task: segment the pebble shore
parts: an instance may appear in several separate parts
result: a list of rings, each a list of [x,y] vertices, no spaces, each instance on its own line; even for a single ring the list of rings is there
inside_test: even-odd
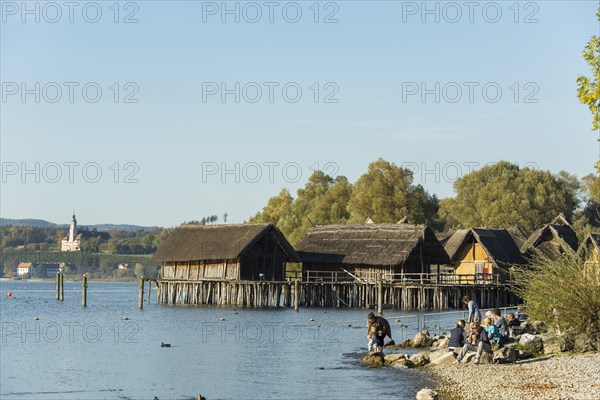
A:
[[[436,389],[443,400],[479,399],[502,398],[525,399],[564,400],[568,399],[579,400],[600,400],[600,352],[575,355],[564,355],[527,360],[511,364],[493,364],[489,365],[455,364],[427,368],[441,385]]]

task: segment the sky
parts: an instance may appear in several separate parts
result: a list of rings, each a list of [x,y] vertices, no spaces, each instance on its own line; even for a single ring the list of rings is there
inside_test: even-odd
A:
[[[439,197],[452,197],[455,178],[500,159],[556,173],[563,170],[581,177],[590,173],[600,154],[589,111],[576,97],[576,76],[591,72],[580,54],[592,34],[600,35],[600,26],[595,16],[598,1],[469,2],[375,1],[310,1],[288,2],[116,1],[74,2],[1,1],[0,42],[0,153],[2,172],[0,215],[5,218],[39,218],[66,224],[74,210],[81,224],[113,223],[172,226],[209,215],[228,216],[228,223],[244,222],[285,186],[294,194],[316,169],[354,181],[379,157],[414,171],[414,182]]]

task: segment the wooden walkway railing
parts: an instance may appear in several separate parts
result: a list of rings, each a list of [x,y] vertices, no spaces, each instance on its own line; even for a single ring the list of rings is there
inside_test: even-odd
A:
[[[357,282],[375,284],[380,280],[386,284],[401,285],[425,285],[442,286],[465,285],[501,286],[505,284],[502,278],[499,274],[487,274],[481,273],[477,274],[431,273],[414,273],[410,274],[398,273],[389,273],[379,274],[371,273],[367,274],[363,273],[349,273],[342,271],[313,271],[309,270],[303,272],[302,281],[309,282],[339,283],[350,282]]]

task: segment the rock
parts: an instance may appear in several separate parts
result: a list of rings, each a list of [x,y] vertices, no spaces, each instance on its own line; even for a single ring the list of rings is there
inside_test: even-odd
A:
[[[437,347],[440,348],[447,348],[449,344],[449,338],[445,337],[442,337],[437,343]]]
[[[396,345],[394,340],[392,340],[388,341],[388,342],[384,344],[384,347],[394,346]]]
[[[449,351],[441,350],[437,350],[430,353],[429,353],[428,357],[430,362],[433,363],[439,358],[445,355]]]
[[[518,350],[517,352],[517,356],[519,360],[525,360],[531,358],[532,358],[532,354],[526,351],[522,350]]]
[[[416,367],[419,367],[424,365],[428,363],[429,361],[428,357],[424,354],[423,353],[419,353],[411,356],[409,359]]]
[[[439,400],[439,396],[437,392],[431,389],[426,388],[419,391],[416,395],[416,400]]]
[[[574,350],[586,352],[598,350],[598,344],[594,342],[588,334],[583,333],[575,336],[573,346],[574,346]]]
[[[504,347],[495,351],[493,357],[493,361],[499,363],[511,363],[516,361],[517,359],[517,353],[514,348],[510,347]]]
[[[524,329],[524,333],[535,334],[543,333],[547,332],[547,327],[545,323],[541,321],[529,321],[526,325]]]
[[[559,347],[561,352],[573,351],[575,348],[575,342],[576,340],[574,336],[570,334],[566,334],[560,337],[559,338]]]
[[[413,362],[408,359],[404,358],[400,358],[390,364],[391,367],[398,368],[414,368],[415,366]]]
[[[417,348],[427,347],[431,346],[432,340],[427,330],[424,330],[424,331],[417,333],[414,338],[412,342],[412,347]]]
[[[393,354],[387,354],[384,356],[385,364],[388,365],[389,365],[400,359],[406,359],[405,355],[400,353],[397,353]]]
[[[400,347],[404,348],[408,348],[412,347],[412,341],[410,339],[406,339],[401,343]]]
[[[361,365],[363,365],[371,367],[380,367],[384,365],[385,361],[383,353],[378,352],[380,353],[374,353],[368,354],[364,357],[362,359],[360,362]]]
[[[539,336],[537,336],[530,334],[526,333],[520,336],[519,344],[523,346],[527,351],[532,352],[542,353],[544,349],[543,339]]]
[[[456,358],[455,357],[455,353],[453,352],[447,352],[442,355],[442,356],[435,359],[436,360],[431,360],[432,365],[448,365],[454,363]]]

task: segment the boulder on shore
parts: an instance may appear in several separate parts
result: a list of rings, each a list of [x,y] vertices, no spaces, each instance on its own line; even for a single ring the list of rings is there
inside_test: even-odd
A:
[[[434,365],[448,365],[454,363],[456,359],[455,354],[454,352],[447,352],[441,356],[436,358],[436,359],[430,362]]]
[[[426,388],[419,391],[416,395],[416,400],[438,400],[439,396],[437,392],[431,389]]]
[[[429,332],[427,330],[423,330],[422,332],[417,333],[411,343],[412,347],[417,348],[427,347],[431,346],[432,342],[432,338],[429,336]]]
[[[494,352],[493,361],[497,363],[511,363],[516,361],[518,357],[517,358],[517,353],[513,347],[502,347]]]
[[[383,353],[379,352],[377,353],[371,353],[366,355],[361,359],[360,364],[363,365],[371,367],[380,367],[384,365],[385,361]]]
[[[423,353],[418,353],[413,355],[408,359],[415,365],[413,366],[419,367],[423,366],[428,363],[429,363],[429,358]]]
[[[543,339],[539,336],[534,335],[526,333],[520,336],[519,344],[531,352],[543,353],[544,349]]]

